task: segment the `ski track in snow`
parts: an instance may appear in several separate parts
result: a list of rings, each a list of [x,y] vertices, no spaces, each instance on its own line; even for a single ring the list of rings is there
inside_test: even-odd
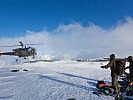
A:
[[[104,63],[98,62],[86,62],[66,61],[59,61],[57,62],[42,62],[27,64],[29,63],[16,66],[9,66],[1,67],[0,70],[0,100],[66,100],[69,98],[76,98],[76,100],[114,100],[112,97],[108,96],[101,95],[101,96],[94,95],[92,92],[96,91],[98,89],[95,87],[97,80],[103,80],[103,78],[106,82],[110,83],[111,80],[110,75],[110,70],[102,69],[101,70],[100,66],[105,64],[108,62],[102,62]],[[19,72],[10,72],[11,69],[19,69]],[[27,69],[30,71],[23,71],[23,69]]]

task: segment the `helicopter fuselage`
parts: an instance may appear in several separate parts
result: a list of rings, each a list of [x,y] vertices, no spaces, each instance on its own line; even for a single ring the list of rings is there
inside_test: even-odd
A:
[[[13,49],[13,52],[10,52],[0,53],[0,55],[9,55],[13,56],[24,57],[33,56],[33,58],[36,54],[35,48],[28,47],[26,48],[21,48]]]

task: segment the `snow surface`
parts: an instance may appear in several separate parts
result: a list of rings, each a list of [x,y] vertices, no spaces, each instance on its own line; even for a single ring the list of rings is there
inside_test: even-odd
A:
[[[93,94],[92,92],[97,91],[97,88],[95,86],[98,80],[104,80],[108,83],[110,83],[111,79],[110,74],[110,69],[101,69],[99,66],[104,65],[108,62],[86,62],[66,61],[57,61],[55,62],[45,62],[29,63],[13,65],[8,64],[8,65],[4,64],[4,62],[1,63],[0,72],[0,100],[66,100],[70,98],[74,98],[77,100],[114,100],[114,98],[110,96],[103,96],[105,95],[98,96]],[[10,71],[14,69],[18,69],[20,71],[18,72],[12,72]],[[30,71],[22,71],[26,69]]]

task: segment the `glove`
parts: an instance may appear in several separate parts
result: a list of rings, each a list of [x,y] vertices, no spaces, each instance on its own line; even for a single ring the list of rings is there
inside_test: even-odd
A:
[[[105,68],[105,66],[101,66],[101,68]]]

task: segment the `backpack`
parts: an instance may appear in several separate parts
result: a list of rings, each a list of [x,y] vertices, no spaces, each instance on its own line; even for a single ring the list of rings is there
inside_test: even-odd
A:
[[[123,59],[119,59],[115,61],[116,66],[115,71],[116,74],[120,76],[121,75],[125,73],[125,62],[127,62]]]

